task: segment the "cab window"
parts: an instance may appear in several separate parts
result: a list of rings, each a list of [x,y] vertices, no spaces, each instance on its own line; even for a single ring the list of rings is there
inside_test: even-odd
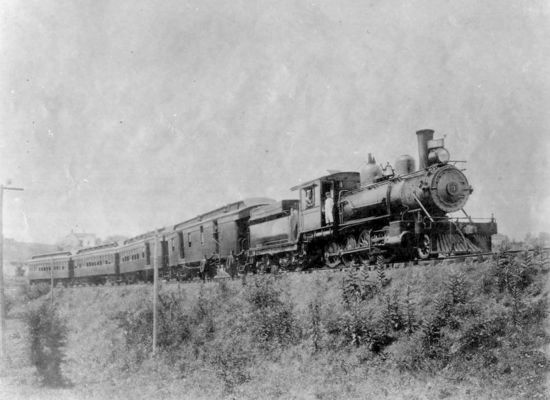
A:
[[[312,186],[303,189],[303,197],[302,195],[303,203],[303,208],[305,209],[310,208],[315,206],[315,193],[314,186]]]

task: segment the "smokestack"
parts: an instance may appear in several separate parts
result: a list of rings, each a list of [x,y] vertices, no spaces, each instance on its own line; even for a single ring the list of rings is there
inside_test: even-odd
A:
[[[433,139],[434,130],[429,129],[421,130],[416,132],[418,140],[419,162],[419,170],[425,169],[428,165],[428,153],[427,142]]]

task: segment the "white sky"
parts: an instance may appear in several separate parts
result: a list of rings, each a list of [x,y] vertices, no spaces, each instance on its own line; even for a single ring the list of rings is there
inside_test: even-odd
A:
[[[327,169],[357,170],[370,151],[383,163],[407,153],[417,158],[415,130],[432,127],[438,136],[444,135],[453,159],[468,160],[466,173],[475,190],[466,208],[473,217],[489,217],[494,212],[501,232],[519,239],[529,232],[550,231],[549,67],[550,7],[546,1],[280,1],[97,1],[0,1],[0,91],[0,181],[25,188],[25,192],[5,192],[4,235],[20,240],[52,243],[72,230],[93,232],[102,237],[114,234],[133,235],[181,221],[223,204],[252,196],[295,197],[288,189],[301,181],[325,174]]]

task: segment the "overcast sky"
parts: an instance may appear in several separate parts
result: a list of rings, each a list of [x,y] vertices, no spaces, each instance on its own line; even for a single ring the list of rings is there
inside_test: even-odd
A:
[[[474,217],[496,217],[501,232],[520,239],[529,232],[550,231],[549,49],[550,9],[547,1],[233,1],[175,1],[30,0],[1,2],[0,125],[0,181],[25,188],[25,192],[5,192],[4,235],[23,241],[51,243],[72,231],[97,233],[101,238],[114,234],[135,235],[157,227],[173,224],[223,204],[252,196],[292,198],[289,187],[325,174],[327,169],[357,170],[371,151],[382,164],[406,153],[417,157],[415,130],[430,128],[445,139],[453,160],[466,160],[466,174],[475,190],[465,209]]]

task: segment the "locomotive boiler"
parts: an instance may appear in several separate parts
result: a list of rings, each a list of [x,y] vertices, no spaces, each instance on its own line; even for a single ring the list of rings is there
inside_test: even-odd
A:
[[[462,210],[473,190],[464,174],[456,166],[448,164],[450,159],[449,153],[444,147],[443,139],[433,140],[433,130],[417,131],[420,165],[417,171],[414,167],[414,159],[409,156],[401,156],[395,164],[395,171],[389,164],[384,170],[376,165],[370,156],[367,166],[361,171],[361,187],[354,191],[341,193],[338,204],[341,227],[351,226],[350,232],[356,231],[356,222],[360,221],[359,225],[370,225],[369,241],[380,247],[388,248],[394,247],[394,253],[407,257],[411,257],[410,253],[415,247],[420,258],[427,258],[431,253],[448,252],[453,250],[474,251],[478,248],[465,237],[458,224],[450,221],[446,214]],[[347,247],[354,247],[353,238],[349,238]],[[474,225],[470,225],[470,230],[476,230]]]
[[[402,156],[396,164],[396,170],[391,169],[389,177],[370,158],[368,166],[362,171],[361,182],[362,188],[353,193],[343,193],[340,202],[344,222],[369,216],[396,215],[421,207],[426,214],[439,217],[447,213],[459,211],[463,208],[473,190],[464,174],[453,165],[446,165],[448,161],[448,153],[444,148],[442,139],[436,141],[432,140],[433,131],[428,130],[418,132],[420,154],[421,160],[425,153],[433,154],[432,158],[425,157],[418,171],[414,171],[414,160],[408,156]]]

